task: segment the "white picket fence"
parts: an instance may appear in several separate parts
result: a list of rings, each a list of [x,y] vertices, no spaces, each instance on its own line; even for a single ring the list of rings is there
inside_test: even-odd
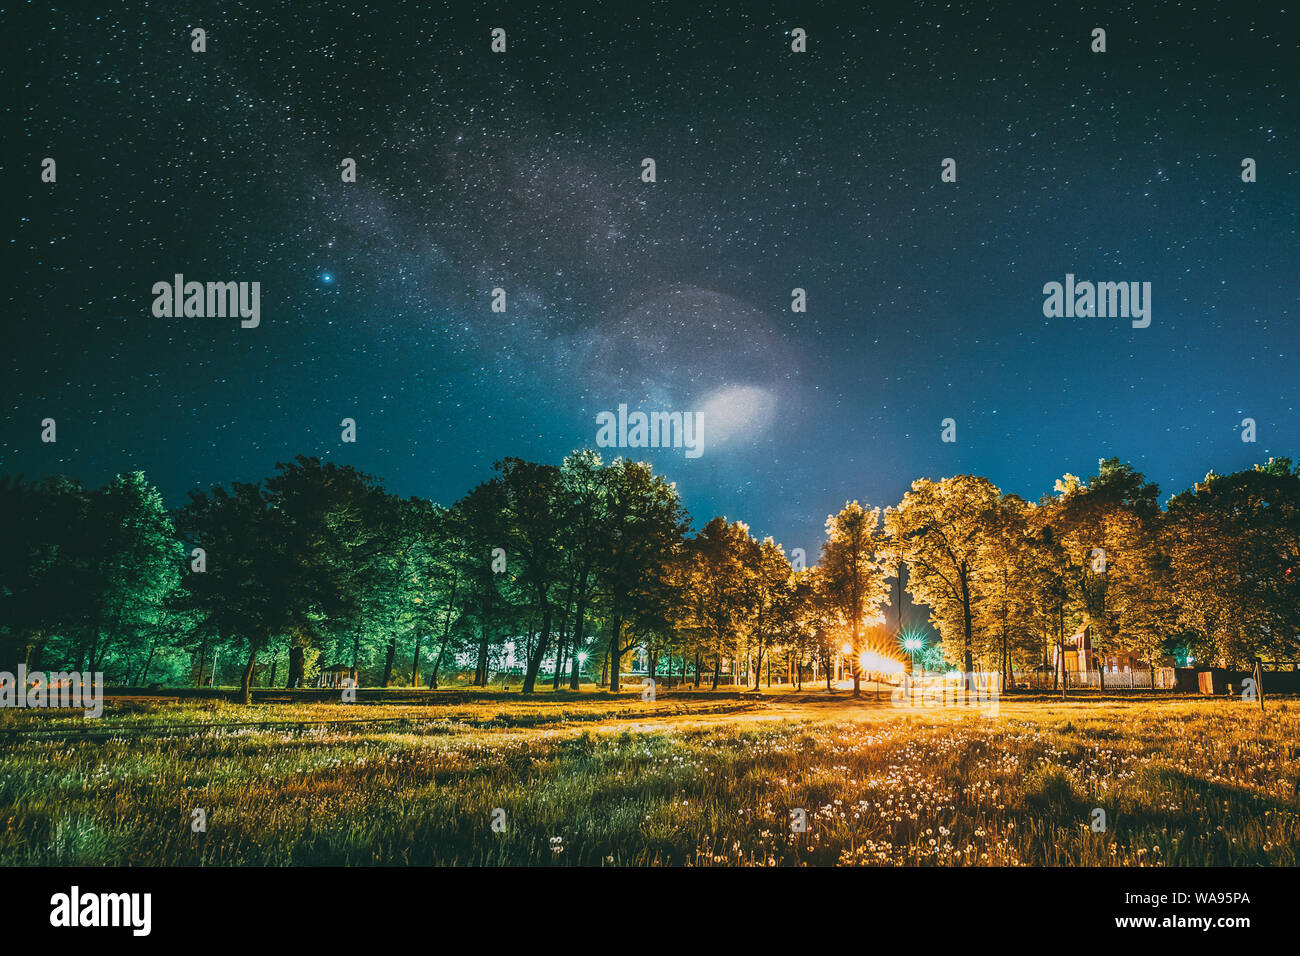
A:
[[[1153,673],[1150,669],[1124,671],[1107,671],[1104,676],[1104,690],[1151,690]],[[1032,671],[1028,672],[1015,672],[1013,676],[1016,687],[1038,690],[1060,689],[1059,676],[1049,672]],[[1101,671],[1096,670],[1066,672],[1067,688],[1101,688],[1103,684]],[[1176,685],[1175,670],[1168,667],[1159,667],[1154,670],[1155,689],[1173,689]]]

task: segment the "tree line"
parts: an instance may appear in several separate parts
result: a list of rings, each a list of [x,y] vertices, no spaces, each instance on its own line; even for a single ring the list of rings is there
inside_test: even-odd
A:
[[[0,666],[99,671],[118,684],[199,684],[215,679],[215,657],[238,664],[243,700],[257,683],[301,687],[321,661],[342,663],[363,683],[438,687],[448,670],[473,667],[473,684],[484,686],[508,656],[518,662],[523,693],[532,693],[546,670],[554,687],[576,688],[585,673],[618,691],[629,652],[644,652],[650,673],[717,686],[724,667],[758,681],[764,667],[799,687],[815,667],[829,681],[836,655],[848,649],[855,692],[859,691],[864,650],[901,660],[901,591],[927,610],[948,666],[1012,673],[1057,659],[1076,628],[1088,623],[1097,654],[1124,647],[1152,664],[1169,654],[1227,665],[1296,658],[1300,621],[1300,468],[1284,457],[1225,477],[1213,474],[1159,507],[1157,487],[1128,465],[1109,458],[1086,480],[1067,474],[1037,502],[1027,501],[976,475],[916,480],[898,505],[882,509],[851,501],[829,518],[817,561],[809,567],[769,537],[759,540],[744,523],[717,516],[695,530],[674,485],[643,463],[583,450],[552,466],[509,457],[494,466],[494,475],[450,506],[389,494],[380,480],[349,467],[300,456],[264,480],[192,491],[185,506],[169,511],[142,472],[124,474],[97,490],[66,477],[0,478]]]

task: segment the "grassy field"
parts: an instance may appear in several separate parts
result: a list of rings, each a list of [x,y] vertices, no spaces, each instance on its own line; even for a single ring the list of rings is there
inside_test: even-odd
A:
[[[0,863],[7,865],[139,864],[184,865],[399,864],[668,865],[1296,865],[1300,834],[1300,703],[1271,700],[1267,711],[1232,700],[1002,701],[995,719],[956,710],[909,711],[824,693],[755,695],[662,694],[657,702],[591,693],[522,700],[516,693],[437,705],[120,703],[87,726],[101,737],[0,735]],[[0,730],[81,726],[81,718],[6,711]],[[192,832],[193,809],[206,811],[207,832]],[[1090,827],[1095,807],[1107,814],[1105,833]],[[790,827],[796,808],[807,816],[804,833]],[[495,809],[504,811],[504,833],[491,826]]]

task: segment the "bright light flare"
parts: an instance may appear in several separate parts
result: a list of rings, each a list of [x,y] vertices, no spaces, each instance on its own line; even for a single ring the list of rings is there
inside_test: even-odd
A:
[[[864,650],[859,657],[861,669],[868,672],[886,674],[902,673],[904,669],[903,663],[869,650]]]

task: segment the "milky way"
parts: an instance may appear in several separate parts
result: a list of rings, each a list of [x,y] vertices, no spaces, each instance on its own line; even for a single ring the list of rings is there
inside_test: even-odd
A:
[[[851,497],[888,506],[918,477],[973,471],[1034,499],[1064,471],[1090,475],[1098,458],[1118,454],[1173,493],[1204,476],[1300,451],[1297,370],[1297,15],[1207,4],[1118,5],[1093,13],[970,3],[808,5],[580,4],[196,4],[181,12],[126,2],[93,16],[29,4],[7,17],[6,181],[7,254],[0,469],[34,476],[62,471],[95,483],[140,466],[176,505],[191,486],[259,478],[296,453],[326,455],[385,478],[393,491],[453,501],[508,454],[548,461],[595,442],[594,416],[617,405],[704,413],[714,441],[697,461],[669,448],[644,453],[677,484],[699,523],[720,512],[815,554],[824,518]],[[200,280],[260,281],[262,324],[151,316],[149,287],[180,272]],[[1067,276],[1152,283],[1153,322],[1044,316],[1042,285]],[[39,421],[59,420],[58,445],[40,444]],[[341,418],[357,419],[357,444],[339,444]],[[1258,422],[1258,444],[1239,441],[1244,416]],[[1258,182],[1241,182],[1242,157],[1258,161]],[[808,53],[791,52],[793,27],[807,30]],[[1090,51],[1092,28],[1107,29],[1107,52]],[[57,183],[40,181],[45,156],[58,160]],[[507,52],[491,53],[489,32],[507,30]],[[940,442],[940,421],[952,417],[959,441]],[[207,52],[190,50],[194,26],[206,29]],[[341,181],[343,158],[357,160],[357,182]],[[943,159],[956,159],[957,182],[940,181]],[[806,290],[807,312],[791,311],[793,289]],[[506,312],[491,311],[493,289],[506,290]],[[644,158],[656,160],[656,182],[641,181]]]

